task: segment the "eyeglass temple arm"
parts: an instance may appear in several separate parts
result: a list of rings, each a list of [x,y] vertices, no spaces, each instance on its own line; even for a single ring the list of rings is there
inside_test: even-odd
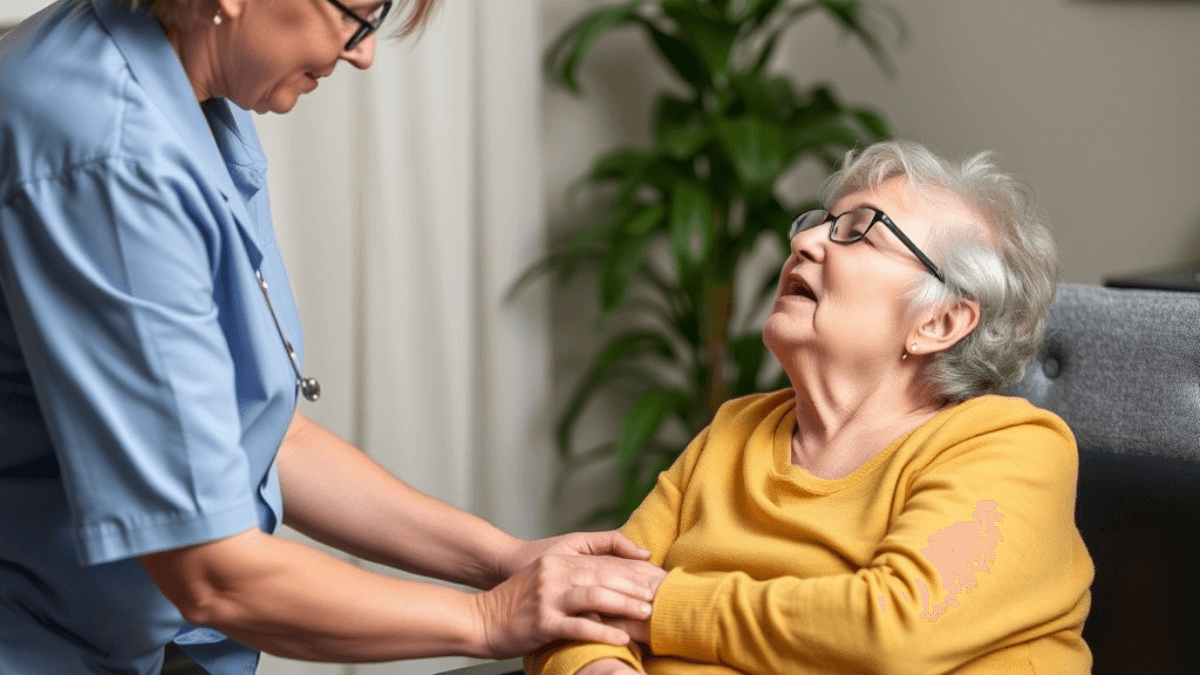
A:
[[[945,282],[944,276],[930,258],[923,253],[886,215],[878,211],[879,215],[879,220],[905,244],[919,259],[940,282]]]

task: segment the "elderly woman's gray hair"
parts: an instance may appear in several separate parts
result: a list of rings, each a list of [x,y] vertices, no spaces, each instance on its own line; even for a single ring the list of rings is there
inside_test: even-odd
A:
[[[1041,346],[1046,323],[1060,277],[1055,244],[1045,214],[1035,206],[1028,185],[995,167],[990,153],[981,153],[959,164],[946,161],[919,144],[905,141],[888,141],[872,145],[857,155],[848,152],[843,167],[828,180],[822,195],[827,206],[845,194],[874,188],[891,177],[905,176],[911,189],[918,192],[931,188],[951,194],[985,220],[979,223],[965,223],[951,231],[934,234],[927,251],[946,278],[944,285],[930,274],[914,290],[914,307],[934,306],[967,297],[978,301],[981,315],[977,328],[953,348],[934,357],[924,374],[933,391],[948,402],[990,393],[1004,393],[1020,379]],[[981,226],[989,235],[990,242],[979,236]]]

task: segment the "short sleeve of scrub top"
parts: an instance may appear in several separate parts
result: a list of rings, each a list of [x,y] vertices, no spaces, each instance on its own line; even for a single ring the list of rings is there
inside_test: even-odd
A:
[[[159,594],[136,558],[141,554],[216,540],[254,527],[273,532],[283,512],[274,458],[296,404],[296,379],[254,275],[261,269],[286,336],[302,352],[300,324],[271,226],[262,153],[249,115],[220,98],[198,106],[185,72],[155,19],[109,0],[60,0],[0,41],[0,164],[0,338],[0,645],[0,672],[153,672],[164,644],[183,626],[177,611]]]

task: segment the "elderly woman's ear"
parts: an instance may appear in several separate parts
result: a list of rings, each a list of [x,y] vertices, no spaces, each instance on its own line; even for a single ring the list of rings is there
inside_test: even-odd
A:
[[[949,350],[974,330],[979,323],[980,315],[979,302],[970,298],[962,298],[919,311],[918,322],[910,332],[908,340],[904,346],[905,353],[915,355],[929,355]]]

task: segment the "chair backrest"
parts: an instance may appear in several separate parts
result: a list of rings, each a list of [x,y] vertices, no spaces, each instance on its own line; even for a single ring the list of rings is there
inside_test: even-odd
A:
[[[1074,431],[1080,450],[1080,472],[1076,519],[1097,567],[1092,610],[1083,632],[1095,656],[1094,673],[1200,673],[1200,581],[1193,568],[1200,557],[1200,325],[1200,294],[1066,285],[1059,288],[1042,349],[1012,393],[1059,414]]]

